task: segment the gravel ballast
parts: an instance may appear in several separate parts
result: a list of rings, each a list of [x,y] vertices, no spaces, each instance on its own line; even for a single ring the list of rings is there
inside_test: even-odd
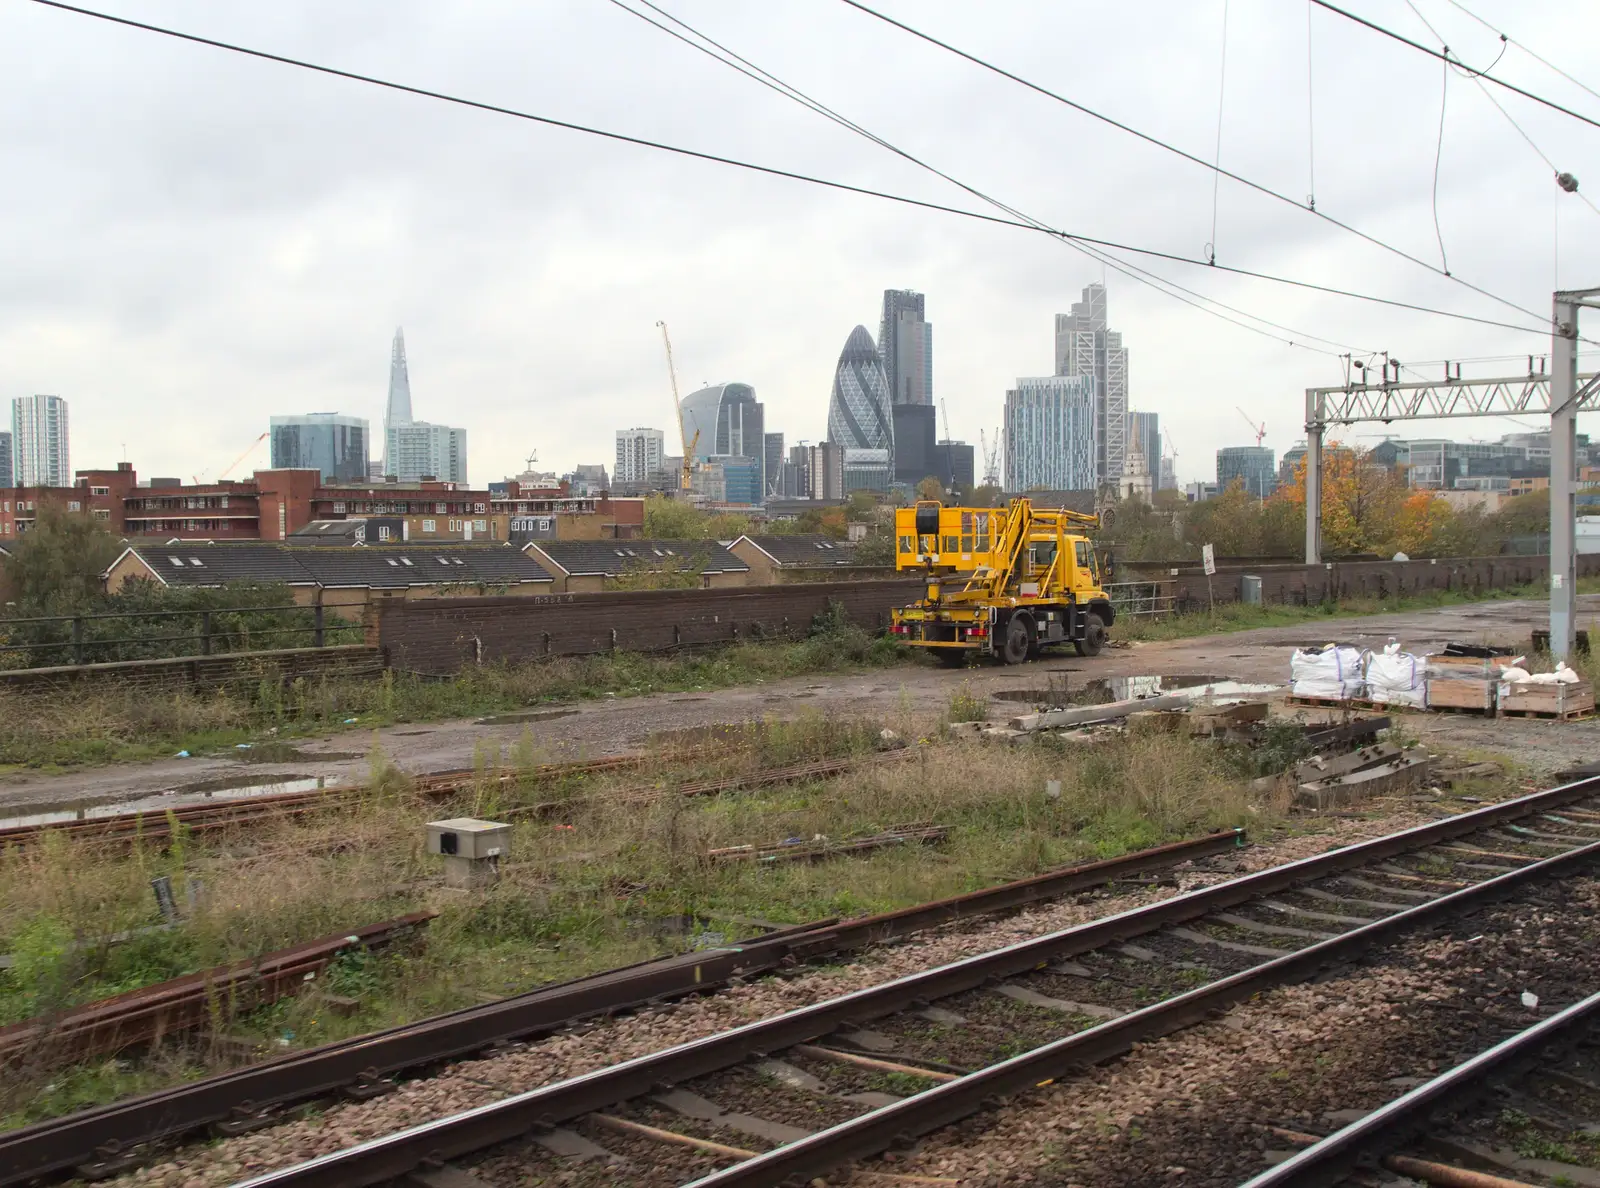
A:
[[[534,1088],[963,958],[1162,899],[1181,892],[1395,831],[1433,819],[1410,811],[1377,819],[1321,822],[1322,832],[1277,839],[1210,862],[1211,870],[1177,870],[1171,884],[1146,887],[1124,894],[1091,894],[1001,919],[965,922],[920,934],[913,943],[875,949],[848,966],[806,970],[789,977],[764,979],[717,993],[602,1022],[580,1032],[557,1035],[495,1057],[461,1062],[430,1078],[402,1083],[393,1093],[372,1100],[337,1104],[323,1113],[208,1145],[183,1147],[168,1158],[118,1178],[117,1185],[169,1188],[209,1188],[286,1166]]]

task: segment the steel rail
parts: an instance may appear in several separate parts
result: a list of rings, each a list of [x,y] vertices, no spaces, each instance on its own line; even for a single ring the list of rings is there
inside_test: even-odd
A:
[[[323,789],[231,798],[158,809],[141,809],[77,819],[0,828],[0,846],[31,844],[50,831],[92,840],[125,840],[136,835],[153,840],[169,836],[169,816],[196,832],[252,822],[250,818],[289,815],[324,808],[344,807],[372,793],[369,785],[353,785]],[[501,784],[528,777],[561,778],[642,766],[649,757],[629,755],[542,765],[529,771],[493,773],[489,778]],[[456,770],[418,777],[415,790],[418,795],[436,799],[454,795],[482,776],[473,770]]]
[[[372,793],[368,785],[352,786],[216,800],[210,802],[0,828],[0,846],[35,844],[45,833],[58,832],[75,839],[110,842],[142,839],[156,841],[170,836],[172,818],[195,834],[276,820],[317,811],[350,807]],[[702,779],[665,787],[643,786],[606,792],[603,799],[627,802],[651,799],[674,793],[686,797],[700,797],[842,774],[862,767],[904,759],[917,752],[906,749],[810,761],[730,776]],[[527,778],[558,778],[640,767],[652,757],[631,755],[544,765],[526,772],[497,772],[486,777],[474,771],[454,771],[423,777],[416,782],[414,793],[433,800],[456,795],[483,777],[501,785]],[[593,797],[578,797],[512,808],[508,816],[546,814]]]
[[[1236,829],[1059,870],[962,895],[847,922],[827,920],[769,934],[737,946],[646,962],[280,1058],[265,1063],[0,1134],[0,1185],[13,1185],[72,1168],[94,1154],[113,1155],[143,1143],[267,1109],[273,1105],[314,1098],[349,1085],[457,1058],[511,1041],[554,1031],[583,1019],[719,988],[735,977],[749,977],[797,962],[860,949],[944,923],[1009,911],[1132,875],[1230,851],[1244,844],[1244,830]]]
[[[1507,1039],[1408,1092],[1243,1184],[1240,1188],[1307,1188],[1336,1183],[1357,1166],[1374,1160],[1411,1140],[1438,1113],[1459,1108],[1491,1089],[1490,1080],[1525,1070],[1551,1048],[1566,1048],[1577,1043],[1600,1022],[1600,993],[1596,993]]]
[[[1402,911],[1186,993],[1056,1041],[698,1179],[686,1188],[771,1188],[793,1175],[816,1176],[849,1161],[878,1154],[891,1146],[977,1113],[991,1101],[1123,1054],[1141,1041],[1158,1038],[1196,1023],[1263,990],[1295,983],[1404,933],[1519,890],[1531,882],[1580,869],[1600,859],[1599,840]],[[1299,1179],[1274,1182],[1299,1186]]]
[[[680,1083],[928,1001],[971,989],[1277,891],[1593,795],[1600,787],[1600,778],[1584,780],[1280,866],[962,960],[644,1056],[403,1131],[246,1181],[248,1188],[327,1188],[374,1184],[411,1173],[425,1164],[457,1157],[653,1092],[662,1084]],[[857,1120],[849,1143],[817,1153],[815,1137],[760,1159],[797,1161],[780,1174],[759,1175],[749,1183],[777,1183],[803,1166],[826,1167],[879,1150],[909,1128],[926,1130],[977,1110],[994,1093],[1038,1082],[1071,1066],[1117,1054],[1154,1018],[1169,1030],[1196,1021],[1234,993],[1245,994],[1274,982],[1290,964],[1309,972],[1338,952],[1342,937],[1080,1034],[1067,1056],[1055,1044],[910,1099]],[[1560,870],[1600,854],[1600,841],[1363,927],[1363,944],[1440,914],[1442,904],[1460,905],[1521,884],[1531,870]],[[967,1084],[985,1084],[975,1096],[965,1097]],[[928,1109],[925,1126],[916,1125],[920,1109]]]

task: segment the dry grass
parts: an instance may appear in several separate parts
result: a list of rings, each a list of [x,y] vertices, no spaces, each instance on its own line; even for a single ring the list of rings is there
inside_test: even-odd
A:
[[[615,653],[467,669],[444,681],[390,671],[378,679],[332,676],[283,684],[267,661],[239,685],[210,693],[164,692],[94,685],[62,692],[0,690],[0,767],[66,767],[229,748],[238,743],[350,730],[406,721],[435,721],[497,713],[546,703],[575,701],[604,695],[629,696],[672,690],[713,689],[804,674],[842,672],[925,660],[891,638],[876,638],[837,616],[821,616],[805,639],[749,642],[700,651],[663,654]]]
[[[881,723],[837,723],[820,717],[739,729],[722,741],[674,739],[661,770],[564,781],[527,777],[511,788],[492,787],[487,778],[453,806],[423,802],[376,756],[376,792],[361,805],[230,836],[206,835],[159,852],[152,847],[95,855],[60,842],[0,856],[0,947],[19,954],[19,967],[0,977],[0,1010],[13,1019],[424,908],[439,912],[420,951],[342,961],[325,984],[363,1002],[352,1018],[330,1016],[316,994],[254,1012],[228,1030],[300,1047],[682,948],[685,930],[749,934],[729,916],[788,922],[896,908],[1246,820],[1256,812],[1225,754],[1174,736],[1120,737],[1087,750],[1043,743],[1020,747],[924,740],[895,721],[913,749],[904,760],[861,768],[839,779],[688,800],[670,790],[680,780],[871,749]],[[145,1060],[9,1079],[0,1096],[0,1114],[33,1118],[225,1065],[227,1059],[202,1046]],[[464,811],[489,817],[567,798],[556,815],[516,815],[509,859],[497,887],[472,893],[447,890],[423,846],[423,821]],[[937,848],[908,847],[811,864],[715,863],[704,857],[709,848],[822,836],[837,840],[913,823],[943,824],[949,839]],[[207,889],[182,926],[110,945],[110,935],[158,922],[148,880],[165,873],[180,890],[192,876]],[[620,800],[643,783],[656,784],[659,795]],[[527,747],[518,757],[526,771],[540,758]],[[1046,780],[1060,780],[1060,796],[1047,795]],[[483,755],[486,777],[497,757]]]

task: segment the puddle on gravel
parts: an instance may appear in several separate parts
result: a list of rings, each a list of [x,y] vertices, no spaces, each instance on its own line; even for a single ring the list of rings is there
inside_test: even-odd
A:
[[[580,711],[574,708],[552,709],[519,711],[482,717],[474,721],[473,725],[484,726],[506,725],[551,720],[575,715]]]
[[[34,813],[0,818],[0,828],[40,825],[102,818],[134,812],[159,811],[203,803],[209,800],[229,800],[318,790],[338,781],[327,777],[295,776],[271,782],[243,784],[218,781],[159,792],[135,798],[76,808],[54,808]]]

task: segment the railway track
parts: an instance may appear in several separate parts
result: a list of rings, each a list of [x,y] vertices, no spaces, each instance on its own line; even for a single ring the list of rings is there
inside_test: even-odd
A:
[[[1353,1177],[1379,1168],[1428,1183],[1461,1188],[1514,1188],[1527,1182],[1511,1175],[1582,1185],[1600,1182],[1600,1173],[1583,1164],[1552,1158],[1525,1157],[1482,1142],[1469,1134],[1475,1122],[1493,1124],[1508,1109],[1542,1131],[1589,1136],[1600,1121],[1600,1070],[1591,1053],[1583,1052],[1600,1022],[1600,993],[1595,993],[1513,1035],[1334,1132],[1323,1137],[1280,1131],[1281,1136],[1310,1143],[1304,1150],[1247,1182],[1242,1188],[1313,1188],[1366,1181]],[[1565,1155],[1558,1141],[1543,1144]]]
[[[172,1143],[200,1131],[232,1136],[287,1120],[296,1104],[342,1096],[360,1099],[392,1091],[398,1078],[564,1029],[586,1020],[717,989],[731,982],[893,941],[938,925],[1002,913],[1237,850],[1244,842],[1243,830],[1228,831],[1040,875],[893,912],[846,921],[826,920],[770,933],[733,946],[642,963],[273,1060],[244,1069],[0,1134],[0,1186],[27,1183],[52,1175],[77,1174],[96,1179],[141,1165],[159,1152],[152,1144]]]
[[[0,849],[36,845],[49,833],[77,841],[126,844],[137,840],[157,843],[170,837],[174,823],[192,834],[231,830],[287,820],[322,811],[353,807],[372,795],[367,785],[224,799],[157,810],[140,810],[72,820],[0,828]],[[643,785],[608,792],[607,799],[623,803],[639,803],[674,792],[685,797],[713,796],[726,792],[834,776],[874,763],[897,761],[915,752],[908,749],[782,765],[734,775],[687,781],[672,785]],[[641,754],[543,765],[529,770],[488,774],[470,770],[432,774],[414,780],[414,795],[430,800],[446,800],[486,785],[510,788],[530,778],[549,780],[635,769],[653,760]],[[512,808],[506,816],[550,815],[585,798],[577,797]]]
[[[1064,1076],[1201,1021],[1261,991],[1311,978],[1367,951],[1600,863],[1600,778],[1592,778],[1178,895],[1133,910],[938,967],[534,1089],[505,1084],[501,1100],[256,1177],[249,1188],[300,1188],[406,1182],[501,1183],[508,1168],[549,1174],[571,1157],[627,1161],[615,1182],[723,1188],[777,1184],[836,1171],[986,1109],[1005,1096]]]

